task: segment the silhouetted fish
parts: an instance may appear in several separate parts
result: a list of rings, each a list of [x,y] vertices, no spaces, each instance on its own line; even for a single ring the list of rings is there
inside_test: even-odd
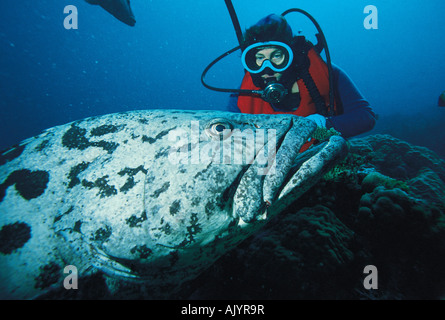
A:
[[[100,6],[110,13],[119,20],[130,26],[134,26],[136,22],[135,18],[130,5],[130,0],[85,0],[86,2],[91,4]]]

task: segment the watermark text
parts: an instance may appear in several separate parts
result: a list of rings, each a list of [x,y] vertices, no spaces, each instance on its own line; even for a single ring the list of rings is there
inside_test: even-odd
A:
[[[64,7],[64,14],[68,14],[65,18],[63,24],[65,29],[69,30],[72,29],[78,29],[78,11],[76,6],[72,5],[68,5]]]

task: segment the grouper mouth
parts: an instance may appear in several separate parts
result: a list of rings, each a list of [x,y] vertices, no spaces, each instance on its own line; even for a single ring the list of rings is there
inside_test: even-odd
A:
[[[294,165],[302,146],[309,138],[317,126],[311,121],[300,117],[296,117],[291,120],[289,128],[278,140],[276,144],[276,151],[272,156],[271,163],[267,164],[269,169],[265,174],[258,174],[265,169],[256,159],[249,165],[244,168],[230,188],[233,194],[233,216],[240,218],[239,224],[250,223],[256,220],[262,220],[266,218],[266,208],[274,204],[274,202],[290,180],[292,175],[297,171]],[[262,148],[267,147],[268,142]]]

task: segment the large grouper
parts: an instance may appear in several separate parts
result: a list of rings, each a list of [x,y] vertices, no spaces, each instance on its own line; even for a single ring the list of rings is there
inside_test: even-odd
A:
[[[314,123],[302,117],[286,115],[254,115],[212,111],[162,110],[142,110],[98,116],[54,127],[3,152],[0,156],[0,297],[4,299],[30,299],[42,297],[55,290],[84,289],[82,279],[100,273],[105,278],[110,292],[117,292],[122,284],[133,282],[145,285],[151,297],[167,297],[183,283],[196,277],[221,256],[251,235],[310,188],[347,153],[347,143],[342,137],[334,136],[328,141],[301,153],[300,148],[311,136],[316,127]]]

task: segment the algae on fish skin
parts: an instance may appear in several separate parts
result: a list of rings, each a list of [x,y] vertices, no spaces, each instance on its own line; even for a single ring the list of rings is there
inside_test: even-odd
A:
[[[333,128],[327,129],[328,128],[317,127],[317,129],[313,132],[314,133],[310,136],[314,139],[321,141],[328,139],[333,136],[336,135],[341,136],[341,133],[337,131]]]
[[[349,154],[346,159],[341,162],[324,175],[323,180],[336,180],[348,174],[350,169],[355,167],[355,164],[350,161],[351,154]],[[333,128],[327,129],[328,128],[317,127],[317,129],[312,133],[311,138],[320,141],[328,140],[331,136],[341,136],[341,133],[337,131]],[[356,161],[351,161],[354,162]]]

